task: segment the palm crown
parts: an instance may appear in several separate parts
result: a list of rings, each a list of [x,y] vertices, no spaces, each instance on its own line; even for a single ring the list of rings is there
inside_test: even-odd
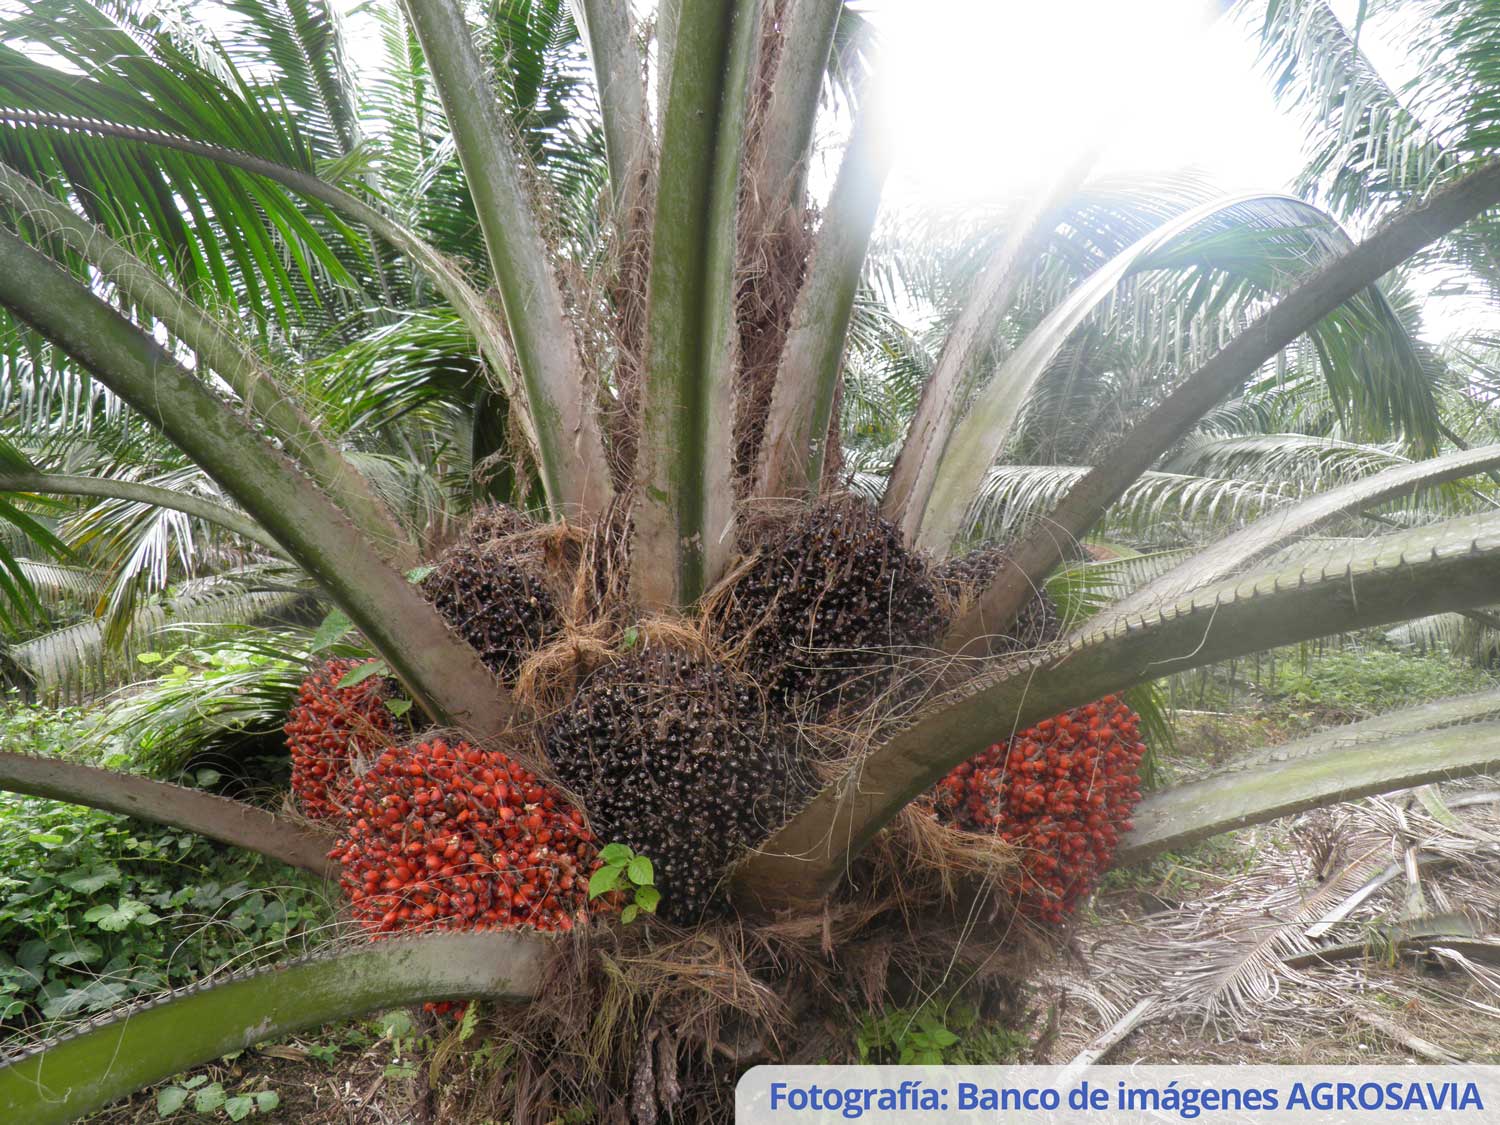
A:
[[[606,575],[562,613],[576,634],[609,654],[712,635],[766,552],[766,512],[794,523],[851,501],[925,571],[984,543],[1006,549],[945,616],[873,649],[882,666],[916,664],[910,688],[842,702],[831,725],[859,738],[855,760],[788,791],[775,818],[714,862],[710,882],[747,915],[811,915],[841,896],[860,852],[898,847],[904,808],[999,736],[1167,674],[1317,636],[1458,612],[1483,629],[1500,583],[1492,347],[1480,339],[1440,355],[1419,339],[1403,263],[1449,261],[1490,283],[1497,170],[1482,2],[1417,2],[1429,68],[1407,97],[1385,86],[1323,3],[1270,2],[1254,18],[1281,95],[1306,112],[1314,153],[1297,196],[1216,196],[1191,178],[1125,184],[1092,177],[1083,158],[997,217],[874,233],[887,166],[873,28],[838,0],[665,1],[644,21],[620,0],[501,0],[474,12],[451,0],[377,6],[383,63],[355,74],[324,0],[232,0],[213,32],[170,7],[49,0],[6,22],[0,48],[0,305],[6,309],[3,581],[17,675],[40,693],[96,690],[129,666],[104,654],[146,644],[175,622],[281,621],[256,636],[295,655],[366,644],[429,720],[554,782],[567,754],[533,729],[577,692],[578,666],[498,674],[413,580],[470,512],[497,502],[532,511],[575,574]],[[179,1001],[206,1030],[201,1042],[172,1042],[139,1013],[127,1026],[132,1063],[75,1087],[70,1114],[242,1041],[375,1006],[461,996],[532,997],[551,938],[512,930],[371,946],[294,968],[305,990],[255,977]],[[1127,857],[1316,804],[1495,766],[1500,734],[1487,710],[1463,744],[1408,745],[1415,726],[1375,734],[1400,753],[1327,748],[1272,764],[1213,803],[1168,788],[1146,800]],[[328,841],[316,825],[75,763],[0,755],[0,784],[170,821],[323,872]],[[1043,586],[1079,577],[1077,543],[1110,528],[1163,552],[1104,570],[1107,599],[1063,632],[1007,646]],[[831,190],[814,206],[806,175],[819,113],[848,124]],[[0,1103],[42,1121],[36,1094],[37,1056],[0,1070]],[[46,1064],[85,1076],[103,1040],[91,1031],[55,1047]],[[915,332],[893,310],[915,302],[934,314]],[[802,737],[774,715],[778,757]],[[265,710],[283,706],[297,679],[285,671]]]

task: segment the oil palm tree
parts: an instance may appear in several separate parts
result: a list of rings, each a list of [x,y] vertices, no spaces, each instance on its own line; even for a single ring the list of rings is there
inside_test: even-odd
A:
[[[1312,203],[1279,194],[1190,199],[1090,184],[1083,160],[951,257],[940,335],[927,350],[901,345],[879,305],[871,242],[888,164],[867,26],[837,0],[664,4],[644,23],[618,0],[501,2],[473,12],[452,0],[411,0],[381,15],[390,63],[360,90],[344,55],[334,11],[317,0],[235,0],[217,34],[164,8],[52,0],[6,22],[0,79],[0,302],[13,320],[5,374],[33,405],[8,468],[13,522],[29,519],[38,497],[81,494],[178,511],[295,570],[360,633],[428,721],[554,781],[556,738],[533,736],[580,691],[573,666],[525,689],[490,669],[406,575],[437,545],[447,509],[499,498],[575,529],[616,585],[575,628],[606,654],[707,634],[755,562],[760,509],[818,514],[848,479],[876,494],[891,550],[920,570],[966,548],[1006,458],[1079,460],[1006,528],[1004,559],[927,641],[862,657],[900,665],[919,648],[919,690],[836,711],[858,753],[807,789],[777,793],[784,815],[728,854],[699,832],[718,908],[817,934],[869,857],[905,846],[892,826],[956,765],[1030,724],[1160,676],[1302,639],[1489,604],[1500,584],[1500,521],[1482,499],[1417,525],[1299,558],[1296,545],[1319,527],[1500,466],[1500,447],[1446,448],[1432,376],[1381,278],[1432,246],[1458,247],[1500,200],[1500,173],[1481,138],[1430,167],[1431,180],[1357,242]],[[221,982],[80,1031],[0,1068],[0,1102],[17,1120],[65,1120],[207,1057],[368,1009],[466,997],[559,1006],[558,966],[628,928],[599,921],[588,940],[506,929],[357,944],[280,970]],[[1392,460],[1379,471],[1260,500],[1269,511],[1063,633],[1019,653],[997,644],[1086,535],[1149,473],[1168,473],[1228,411],[1257,408],[1282,386],[1300,387],[1358,442],[1386,442]],[[1264,764],[1204,803],[1195,791],[1154,794],[1125,848],[1133,857],[1321,803],[1492,769],[1500,759],[1500,727],[1483,707],[1463,738],[1421,740],[1411,728]],[[331,839],[317,824],[75,762],[0,755],[0,786],[159,819],[323,873]],[[153,476],[79,472],[41,438],[72,410],[126,421]],[[868,383],[901,391],[880,355],[900,367],[911,416],[886,450],[840,441]],[[832,189],[816,210],[808,198],[809,151],[823,104],[849,123]],[[1081,442],[1057,422],[1084,379],[1110,419]],[[661,1029],[623,1036],[640,1075]],[[784,761],[801,738],[777,719],[778,745],[753,750]],[[650,1120],[677,1080],[664,1078],[634,1110]],[[11,570],[17,606],[28,596],[19,559]],[[702,820],[693,795],[670,815]],[[1465,87],[1477,110],[1491,87]]]

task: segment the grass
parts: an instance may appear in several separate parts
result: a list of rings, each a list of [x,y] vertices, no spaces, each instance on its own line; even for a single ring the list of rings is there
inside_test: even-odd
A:
[[[1366,717],[1432,700],[1476,692],[1500,686],[1500,678],[1488,671],[1438,656],[1413,654],[1383,646],[1333,653],[1303,665],[1283,662],[1266,688],[1274,703],[1294,713],[1303,709],[1343,712],[1359,717]]]

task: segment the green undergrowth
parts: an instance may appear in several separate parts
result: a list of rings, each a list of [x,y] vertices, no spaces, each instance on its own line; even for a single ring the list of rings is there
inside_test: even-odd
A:
[[[316,943],[332,912],[326,889],[312,876],[254,854],[227,848],[192,834],[97,810],[39,798],[0,793],[0,1034],[34,1031],[40,1023],[72,1020],[111,1008],[138,995],[185,985],[227,967],[299,953]],[[16,707],[0,715],[0,736],[6,749],[72,756],[74,741],[88,736],[89,722],[78,712]],[[181,780],[217,788],[232,781],[211,768],[196,768]]]
[[[1441,699],[1500,687],[1500,669],[1476,666],[1465,660],[1437,653],[1420,653],[1375,640],[1324,650],[1311,645],[1276,650],[1257,659],[1213,666],[1170,679],[1165,693],[1170,707],[1180,713],[1256,719],[1290,731],[1290,736],[1308,729],[1346,722]]]
[[[364,1120],[372,1114],[383,1120],[416,1120],[414,1108],[423,1065],[446,1050],[451,1055],[471,1020],[439,1020],[403,1009],[328,1025],[279,1041],[236,1051],[172,1077],[84,1119],[94,1125],[130,1125],[165,1119],[184,1125],[209,1125],[228,1121],[317,1122]],[[479,1056],[489,1048],[468,1042],[468,1055]],[[486,1078],[493,1070],[492,1060],[486,1060]]]
[[[1500,673],[1454,657],[1412,652],[1374,639],[1361,645],[1319,651],[1310,647],[1277,650],[1260,661],[1218,666],[1178,678],[1166,693],[1173,704],[1174,745],[1158,764],[1170,782],[1179,782],[1223,768],[1239,757],[1323,728],[1454,697],[1500,688]],[[1159,908],[1212,890],[1253,867],[1256,847],[1265,847],[1276,831],[1274,825],[1244,833],[1228,833],[1133,867],[1109,872],[1100,886],[1103,894],[1120,891],[1139,892],[1143,908]]]
[[[855,1057],[849,1061],[870,1064],[931,1065],[985,1065],[1020,1062],[1033,1045],[1030,1035],[998,1018],[984,1018],[975,1002],[962,996],[945,999],[935,999],[913,1007],[889,1007],[866,1015],[853,1034]]]
[[[1115,892],[1136,892],[1135,905],[1148,912],[1200,897],[1221,889],[1225,884],[1254,870],[1259,858],[1258,848],[1247,838],[1235,832],[1207,839],[1177,852],[1164,853],[1131,867],[1114,869],[1106,873],[1100,883],[1099,896],[1086,908],[1097,911],[1103,901],[1111,899]]]
[[[1290,710],[1317,708],[1368,716],[1447,697],[1478,692],[1500,686],[1500,677],[1491,671],[1438,655],[1421,655],[1381,646],[1331,653],[1307,663],[1288,661],[1278,665],[1276,677],[1265,687],[1273,703]]]

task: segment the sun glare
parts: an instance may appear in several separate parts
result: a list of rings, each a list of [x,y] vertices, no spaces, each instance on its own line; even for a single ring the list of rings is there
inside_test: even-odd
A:
[[[1298,167],[1297,127],[1276,110],[1243,30],[1229,20],[1216,18],[1219,4],[1193,0],[881,0],[865,9],[881,30],[896,157],[892,193],[909,203],[959,204],[1007,197],[1044,180],[1051,169],[1097,140],[1104,145],[1097,171],[1143,173],[1196,169],[1225,189],[1283,189]]]

